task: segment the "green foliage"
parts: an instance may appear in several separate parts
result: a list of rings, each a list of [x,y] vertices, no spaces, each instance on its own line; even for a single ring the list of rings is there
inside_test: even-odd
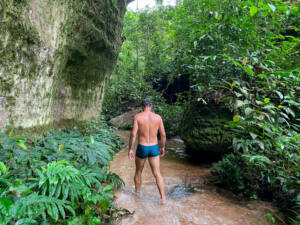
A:
[[[172,136],[176,135],[182,112],[182,109],[179,104],[172,105],[166,104],[162,95],[164,91],[159,89],[166,88],[172,81],[174,75],[166,76],[173,70],[174,72],[172,55],[168,48],[172,37],[164,27],[168,24],[162,24],[161,17],[167,17],[163,7],[152,12],[146,11],[139,12],[138,15],[134,12],[129,12],[125,15],[123,35],[126,37],[113,75],[107,86],[102,110],[106,117],[106,119],[110,119],[123,113],[139,107],[142,100],[147,97],[151,98],[154,104],[154,111],[162,116],[165,124],[167,135]],[[161,85],[162,79],[167,84]]]
[[[112,159],[112,155],[114,151],[111,148],[111,147],[101,142],[101,136],[98,135],[84,136],[77,130],[66,133],[67,132],[51,132],[45,137],[39,140],[37,150],[44,148],[47,153],[46,156],[41,156],[47,158],[47,161],[51,161],[61,159],[65,159],[73,163],[78,165],[83,163],[88,165],[90,167],[96,165],[96,161],[97,162],[104,166],[104,165],[108,165],[108,161]],[[95,140],[91,143],[91,137]]]
[[[83,124],[79,131],[78,129],[67,129],[63,131],[56,131],[52,130],[43,137],[36,140],[15,135],[12,129],[8,128],[9,134],[4,133],[0,133],[0,150],[1,154],[0,169],[0,218],[1,224],[29,224],[54,223],[65,224],[69,221],[75,219],[77,214],[85,222],[90,217],[97,217],[101,221],[106,221],[111,219],[115,219],[112,212],[120,210],[112,205],[113,188],[119,188],[125,183],[115,174],[107,171],[108,160],[111,160],[114,153],[120,150],[122,144],[119,137],[115,136],[112,129],[103,122],[99,123],[92,121]]]
[[[64,200],[69,200],[72,202],[78,201],[82,194],[82,193],[91,194],[89,188],[94,184],[100,185],[100,183],[97,179],[97,175],[89,170],[87,170],[84,168],[80,171],[73,167],[69,165],[67,161],[62,161],[56,162],[54,161],[48,164],[47,168],[42,167],[42,170],[37,169],[36,171],[38,175],[37,181],[35,185],[40,189],[41,194],[46,195],[51,197],[55,196]]]
[[[213,98],[216,104],[223,102],[232,112],[234,120],[227,125],[235,132],[232,146],[233,152],[214,165],[214,181],[219,185],[250,197],[259,197],[265,199],[272,200],[284,209],[290,209],[294,207],[299,191],[299,101],[299,71],[296,67],[299,63],[299,8],[294,1],[242,1],[238,0],[230,1],[204,1],[186,0],[174,8],[165,9],[152,13],[153,17],[160,12],[161,24],[155,26],[161,30],[161,42],[155,42],[155,38],[151,37],[151,52],[157,49],[158,54],[155,58],[149,57],[146,62],[151,62],[150,58],[158,59],[160,63],[148,64],[151,71],[156,66],[171,59],[173,65],[164,68],[170,68],[169,79],[175,78],[170,74],[190,74],[191,88],[187,100],[191,105],[201,101],[204,105],[206,101],[205,97],[208,92],[217,93]],[[147,78],[162,83],[161,74],[156,76],[149,72]],[[221,96],[217,95],[219,89],[223,89]],[[161,53],[164,49],[168,52],[167,56]],[[164,37],[168,37],[169,43],[164,42]]]
[[[144,98],[151,96],[155,96],[155,92],[151,88],[149,84],[145,82],[145,80],[141,77],[128,74],[122,74],[122,76],[111,80],[106,90],[103,105],[102,111],[106,116],[106,120],[131,110],[139,106]],[[158,100],[159,98],[157,95],[156,99]]]
[[[110,170],[108,173],[104,174],[101,178],[101,182],[107,183],[111,183],[114,187],[114,188],[119,189],[124,185],[125,185],[124,181],[116,174],[111,172]]]
[[[163,120],[165,129],[167,134],[167,136],[176,136],[178,133],[179,124],[180,124],[182,117],[183,111],[183,107],[180,105],[172,105],[165,103],[161,103],[154,106],[154,111],[159,114],[160,114]]]
[[[233,141],[233,146],[234,152],[224,158],[213,166],[214,172],[214,182],[236,192],[245,194],[246,196],[256,198],[257,196],[264,199],[271,199],[281,207],[286,210],[295,217],[299,217],[299,211],[300,169],[299,165],[300,155],[300,137],[299,132],[300,126],[296,115],[299,115],[300,110],[299,93],[300,75],[299,70],[272,70],[273,74],[256,77],[251,83],[236,81],[232,83],[227,82],[224,87],[231,93],[231,97],[227,99],[229,105],[236,114],[228,126],[234,128],[235,134]]]
[[[125,20],[124,34],[126,38],[115,73],[119,79],[129,76],[137,88],[142,81],[163,94],[176,77],[186,75],[190,77],[189,92],[182,94],[185,111],[196,105],[209,103],[217,105],[224,104],[232,114],[232,121],[225,127],[235,132],[232,147],[233,151],[213,166],[214,183],[249,197],[271,200],[291,215],[295,222],[299,216],[299,138],[299,92],[299,5],[294,1],[271,0],[267,1],[217,0],[185,0],[173,7],[160,7],[156,9],[127,13]],[[172,130],[176,130],[177,122],[181,118],[174,106],[174,111],[162,102],[157,107],[157,112],[164,114],[159,108],[164,108]],[[131,94],[130,88],[118,96],[125,98]],[[120,84],[116,93],[127,85],[132,85],[129,83]],[[135,96],[139,96],[138,92],[131,91]],[[179,115],[178,120],[172,116]],[[198,127],[191,127],[197,131]],[[213,93],[207,98],[208,93]],[[113,81],[112,86],[117,84]]]

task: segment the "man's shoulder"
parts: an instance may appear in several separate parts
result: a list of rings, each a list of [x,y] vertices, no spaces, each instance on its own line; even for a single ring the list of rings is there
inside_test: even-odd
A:
[[[134,120],[138,120],[140,118],[144,118],[144,116],[145,116],[143,112],[141,112],[134,115]],[[153,118],[159,120],[161,120],[162,119],[160,115],[153,112],[151,112],[152,119]]]
[[[153,117],[156,119],[161,120],[161,116],[160,115],[153,112],[152,113]]]
[[[139,113],[138,113],[134,115],[134,119],[137,119],[142,116],[142,112],[141,112]]]

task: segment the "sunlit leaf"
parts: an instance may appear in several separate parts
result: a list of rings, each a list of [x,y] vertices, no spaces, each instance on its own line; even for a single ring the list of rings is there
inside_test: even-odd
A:
[[[253,6],[254,5],[252,1],[246,1],[241,4],[244,6]]]
[[[63,144],[60,144],[59,149],[58,149],[60,153],[64,148]]]
[[[274,5],[270,4],[268,4],[268,5],[273,12],[275,12],[276,8]]]
[[[23,140],[19,140],[15,143],[24,150],[27,150],[27,146],[25,145],[25,141]]]
[[[246,72],[250,75],[253,76],[254,75],[254,71],[250,68],[247,66],[245,66],[243,67]]]
[[[13,129],[9,132],[9,136],[12,136],[13,134]]]
[[[239,115],[234,115],[233,117],[233,121],[236,122],[238,122],[240,119]]]
[[[94,142],[94,138],[91,134],[90,136],[90,143],[93,144],[94,144],[95,140]]]
[[[250,11],[250,16],[253,16],[257,13],[258,9],[257,7],[253,6],[251,6]]]
[[[264,103],[266,103],[266,104],[270,102],[270,98],[264,98]]]
[[[276,221],[275,217],[270,213],[267,213],[266,216],[266,218],[272,222],[273,223],[277,222]]]
[[[281,99],[283,99],[283,94],[279,91],[275,91],[278,95],[280,98]]]
[[[254,139],[258,136],[257,135],[251,132],[250,133],[250,134],[253,140]]]
[[[0,162],[0,173],[1,171],[3,175],[4,174],[7,172],[7,168],[3,162]],[[0,174],[1,176],[1,172]]]
[[[103,190],[105,192],[113,189],[113,186],[112,185],[108,185],[104,187]]]

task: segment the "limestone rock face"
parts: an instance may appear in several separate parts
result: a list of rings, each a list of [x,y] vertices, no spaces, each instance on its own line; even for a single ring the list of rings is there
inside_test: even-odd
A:
[[[91,1],[81,0],[66,1],[62,0],[23,0],[13,1],[0,1],[0,129],[8,125],[26,127],[48,124],[63,119],[70,119],[83,120],[96,117],[100,112],[106,81],[114,69],[122,42],[121,36],[124,14],[126,10],[127,0],[95,0]]]
[[[183,140],[188,150],[192,152],[199,153],[203,152],[204,153],[221,154],[225,153],[229,151],[228,147],[232,144],[233,135],[230,129],[223,126],[228,122],[232,120],[233,114],[221,104],[208,103],[207,105],[203,104],[199,104],[195,103],[197,104],[192,104],[185,110],[183,119],[180,125],[180,136]]]

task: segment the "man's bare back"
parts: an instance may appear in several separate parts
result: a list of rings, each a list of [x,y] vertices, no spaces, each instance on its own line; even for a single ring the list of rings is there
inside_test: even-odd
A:
[[[157,135],[158,133],[159,128],[162,128],[162,120],[160,116],[150,111],[145,111],[135,115],[134,121],[139,124],[138,125],[138,143],[145,146],[154,145],[158,143]]]
[[[153,175],[155,176],[157,185],[162,199],[162,203],[165,204],[166,202],[163,179],[160,173],[159,157],[164,156],[165,152],[166,135],[161,117],[157,114],[151,112],[152,106],[151,100],[145,98],[142,105],[143,112],[136,114],[134,118],[132,130],[129,143],[129,151],[128,156],[131,161],[134,157],[134,150],[133,148],[136,137],[136,134],[138,134],[138,146],[136,152],[135,160],[136,164],[136,171],[134,179],[136,192],[140,192],[141,182],[141,176],[147,157],[151,167]],[[158,131],[160,132],[161,140],[161,145],[158,149]]]

